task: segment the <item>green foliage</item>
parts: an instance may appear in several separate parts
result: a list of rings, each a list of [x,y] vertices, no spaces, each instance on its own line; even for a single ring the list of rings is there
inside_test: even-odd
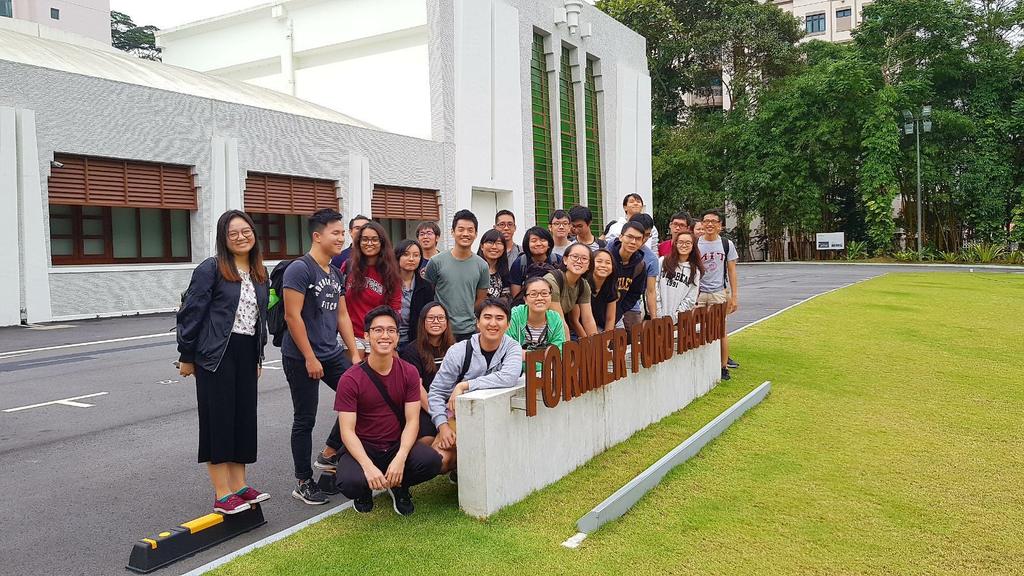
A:
[[[984,242],[979,242],[968,247],[966,252],[969,258],[968,261],[986,264],[990,263],[1002,257],[1006,253],[1006,249],[1002,245]]]
[[[859,260],[867,258],[869,253],[867,243],[862,241],[853,240],[846,243],[846,254],[845,256],[847,260]]]
[[[1024,31],[1024,1],[966,2],[959,0],[880,0],[863,6],[863,21],[854,32],[854,42],[843,45],[813,41],[797,44],[802,32],[799,22],[773,5],[752,0],[601,0],[597,5],[646,36],[651,69],[655,132],[653,149],[655,216],[659,223],[680,207],[695,211],[729,203],[740,218],[731,222],[741,249],[755,234],[778,247],[786,231],[797,238],[823,231],[845,231],[849,240],[866,241],[873,255],[891,251],[898,228],[906,232],[906,242],[916,245],[917,191],[916,140],[920,135],[923,243],[945,252],[956,252],[966,243],[1024,242]],[[686,107],[682,94],[701,92],[724,75],[723,90],[734,106],[726,111]],[[903,110],[919,113],[924,105],[932,106],[932,132],[903,135]],[[755,216],[759,217],[761,230],[748,229]]]
[[[962,256],[960,252],[954,251],[940,251],[939,255],[942,261],[946,263],[956,263],[962,261]]]
[[[920,258],[918,254],[915,250],[906,249],[900,250],[893,253],[893,258],[900,262],[911,262],[916,261]]]
[[[162,49],[155,44],[155,32],[160,29],[151,25],[139,26],[134,23],[131,17],[121,12],[111,11],[111,43],[114,48],[133,54],[138,57],[144,59],[159,61]]]

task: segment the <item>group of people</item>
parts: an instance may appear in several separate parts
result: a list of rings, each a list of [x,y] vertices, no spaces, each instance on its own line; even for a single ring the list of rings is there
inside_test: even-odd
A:
[[[216,254],[196,267],[176,319],[181,375],[195,375],[199,413],[199,461],[206,464],[215,493],[214,510],[226,514],[239,513],[270,497],[246,483],[245,466],[256,460],[256,390],[268,336],[279,342],[294,409],[291,444],[296,484],[291,496],[308,504],[323,504],[337,492],[353,500],[357,512],[373,509],[373,490],[388,490],[396,513],[407,515],[415,510],[409,488],[443,473],[457,484],[456,398],[469,391],[516,386],[524,369],[524,353],[617,328],[630,328],[647,317],[672,316],[701,305],[727,302],[729,313],[738,307],[737,248],[722,235],[723,213],[709,209],[696,221],[683,211],[671,216],[670,238],[658,243],[658,233],[640,195],[628,194],[623,202],[624,216],[610,223],[599,238],[592,233],[592,211],[581,205],[551,213],[547,227],[531,226],[516,244],[516,216],[506,209],[497,213],[493,227],[480,235],[478,218],[468,210],[458,210],[451,222],[452,249],[440,251],[441,230],[436,222],[420,223],[415,238],[394,245],[382,225],[358,215],[345,224],[337,210],[322,210],[309,217],[310,251],[297,259],[280,262],[270,274],[264,267],[255,225],[246,213],[230,209],[217,221]],[[336,419],[323,447],[313,459],[312,433],[316,418],[320,381],[335,391]],[[268,329],[268,308],[283,306],[283,325]],[[313,468],[335,475],[334,485],[313,482]],[[722,339],[722,379],[734,364]]]

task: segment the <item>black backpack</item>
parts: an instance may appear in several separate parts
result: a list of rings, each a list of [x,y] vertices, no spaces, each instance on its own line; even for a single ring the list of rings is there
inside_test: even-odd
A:
[[[285,320],[283,281],[284,272],[288,266],[297,261],[302,260],[309,266],[306,255],[290,260],[281,260],[274,268],[270,275],[270,303],[268,304],[267,321],[268,332],[272,335],[272,342],[274,346],[281,347],[284,334],[287,332],[287,324]],[[313,286],[307,286],[307,295],[309,290]]]

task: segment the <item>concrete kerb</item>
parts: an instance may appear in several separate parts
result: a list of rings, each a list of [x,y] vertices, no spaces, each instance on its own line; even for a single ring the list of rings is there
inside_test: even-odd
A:
[[[838,261],[798,261],[776,262],[741,262],[745,266],[780,266],[791,265],[814,266],[828,266],[832,265],[851,266],[886,267],[901,267],[899,266],[955,269],[962,269],[970,271],[979,270],[985,270],[1016,271],[1024,274],[1024,266],[1012,265],[982,264],[950,264],[946,263],[902,262],[887,263],[881,262],[857,262],[836,260]]]
[[[570,548],[577,548],[585,538],[605,524],[622,516],[648,492],[659,484],[667,473],[696,455],[705,446],[720,435],[733,423],[747,411],[761,402],[771,390],[771,381],[766,381],[737,402],[624,486],[618,490],[577,521],[578,533],[561,545]]]

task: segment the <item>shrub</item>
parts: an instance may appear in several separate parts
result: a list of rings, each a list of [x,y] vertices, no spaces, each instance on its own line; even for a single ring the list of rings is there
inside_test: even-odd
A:
[[[912,262],[918,260],[918,253],[914,250],[907,249],[901,250],[893,254],[893,256],[897,261],[902,262]]]
[[[986,264],[998,259],[1004,255],[1007,250],[1001,245],[990,243],[978,243],[971,246],[967,251],[971,261]]]
[[[942,260],[947,263],[955,263],[960,262],[962,258],[960,253],[955,251],[942,251],[938,254]]]
[[[867,242],[853,240],[846,243],[846,260],[859,260],[867,258],[868,254],[868,247]]]

